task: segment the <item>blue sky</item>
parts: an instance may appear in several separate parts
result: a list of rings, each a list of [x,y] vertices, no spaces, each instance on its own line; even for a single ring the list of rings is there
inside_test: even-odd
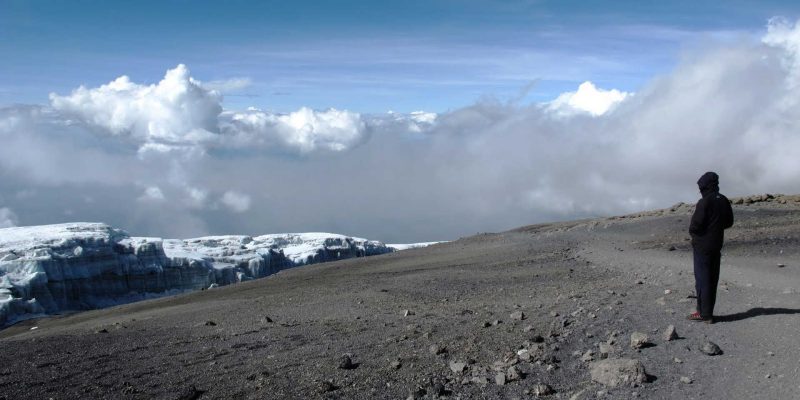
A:
[[[379,2],[371,1],[133,1],[0,1],[0,86],[0,105],[46,103],[50,92],[65,94],[82,84],[93,88],[123,74],[138,82],[156,83],[168,69],[184,62],[196,78],[207,81],[247,78],[249,86],[225,91],[225,108],[257,107],[286,113],[305,105],[317,109],[332,107],[363,112],[426,110],[440,112],[464,106],[486,96],[508,101],[522,97],[523,101],[547,101],[589,79],[601,87],[635,91],[652,77],[673,68],[683,49],[708,37],[726,36],[735,41],[763,30],[767,19],[777,14],[794,20],[800,13],[797,2],[765,1],[492,1],[474,0]]]

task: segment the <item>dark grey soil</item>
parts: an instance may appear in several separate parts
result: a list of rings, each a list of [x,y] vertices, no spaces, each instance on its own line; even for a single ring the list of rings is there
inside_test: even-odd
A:
[[[795,205],[762,202],[735,206],[737,224],[728,234],[716,313],[719,322],[711,325],[684,320],[694,306],[691,251],[686,232],[690,208],[684,207],[628,217],[531,226],[504,233],[479,235],[428,248],[288,270],[261,280],[184,295],[67,316],[23,322],[0,332],[0,399],[172,398],[177,399],[257,398],[404,399],[411,395],[425,398],[496,399],[534,397],[534,386],[544,382],[556,392],[544,398],[579,399],[603,398],[706,399],[751,398],[800,399],[800,209]],[[590,380],[589,363],[580,359],[590,348],[598,359],[598,344],[616,335],[613,357],[636,358],[646,367],[650,382],[633,387],[607,388]],[[628,343],[634,330],[648,334],[653,345],[635,351]],[[505,372],[514,364],[523,377],[498,386],[494,379],[499,370]],[[711,357],[698,350],[709,339],[720,346],[724,354]],[[674,324],[681,339],[664,342],[661,331]],[[514,357],[521,348],[529,349],[530,361]],[[466,363],[463,371],[453,372],[450,361]],[[525,313],[523,320],[511,319],[516,310]]]

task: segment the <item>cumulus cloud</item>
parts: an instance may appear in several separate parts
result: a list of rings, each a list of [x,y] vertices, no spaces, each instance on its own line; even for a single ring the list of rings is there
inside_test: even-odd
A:
[[[221,199],[222,203],[231,210],[238,213],[242,213],[250,209],[251,199],[248,195],[234,191],[228,191],[224,193]]]
[[[800,26],[774,19],[760,39],[692,46],[675,69],[654,79],[633,94],[599,88],[588,82],[548,103],[528,105],[487,100],[439,114],[426,113],[366,115],[335,109],[278,113],[256,109],[222,110],[222,97],[193,79],[183,67],[169,72],[161,82],[153,85],[136,84],[127,79],[92,89],[81,88],[67,96],[52,96],[51,105],[0,108],[0,190],[4,203],[27,223],[63,222],[65,207],[74,211],[73,219],[106,221],[142,235],[191,236],[212,233],[258,233],[292,231],[332,231],[398,242],[451,239],[480,231],[499,230],[541,221],[621,213],[697,200],[696,179],[708,169],[720,173],[722,191],[729,195],[765,192],[799,193],[800,176],[800,91],[796,90],[800,73]],[[154,186],[168,202],[136,201]],[[23,200],[12,194],[24,191],[36,194]]]
[[[0,228],[6,228],[13,227],[17,226],[18,220],[19,222],[17,215],[13,211],[6,207],[2,207],[0,210]]]
[[[366,125],[359,114],[343,110],[331,109],[323,111],[317,111],[304,107],[299,110],[286,114],[275,114],[252,108],[242,112],[230,112],[223,114],[226,121],[224,131],[231,134],[229,145],[269,147],[277,145],[299,150],[300,153],[307,153],[321,149],[333,151],[343,151],[360,144],[365,138]]]
[[[128,76],[122,76],[107,84],[91,89],[81,86],[65,97],[50,93],[51,107],[67,116],[115,135],[128,135],[142,142],[167,143],[192,143],[209,141],[218,133],[217,116],[221,113],[220,96],[217,92],[204,89],[199,82],[190,77],[189,69],[181,64],[166,73],[164,77],[158,84],[142,85],[132,82]]]
[[[606,90],[597,88],[592,82],[586,81],[579,85],[577,91],[563,93],[547,105],[549,109],[561,115],[569,115],[582,112],[597,116],[603,115],[615,106],[627,98],[631,94],[614,89]]]
[[[260,150],[278,147],[306,154],[317,150],[342,151],[362,143],[365,138],[365,124],[358,113],[334,109],[320,111],[304,108],[285,114],[262,111],[255,108],[240,112],[223,112],[221,91],[248,86],[250,80],[240,79],[203,83],[193,78],[185,64],[167,71],[162,80],[156,84],[144,85],[132,82],[129,77],[123,76],[97,88],[80,87],[68,95],[49,94],[52,108],[63,115],[98,131],[131,138],[140,145],[140,152],[190,152],[198,149],[238,147]]]

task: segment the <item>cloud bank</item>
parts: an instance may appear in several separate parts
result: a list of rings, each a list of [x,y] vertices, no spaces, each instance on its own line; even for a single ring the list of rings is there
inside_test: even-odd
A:
[[[103,221],[126,228],[134,234],[177,237],[207,234],[306,231],[331,231],[397,242],[451,239],[481,231],[499,230],[536,222],[629,212],[697,199],[696,179],[708,169],[720,173],[722,192],[731,195],[765,192],[800,193],[800,162],[795,149],[800,148],[800,25],[777,19],[770,22],[763,37],[696,45],[672,72],[655,78],[634,94],[598,87],[589,81],[547,103],[524,105],[485,99],[466,107],[438,114],[426,113],[365,115],[346,110],[315,110],[304,108],[284,114],[260,109],[228,110],[223,107],[223,95],[215,88],[194,79],[183,64],[169,71],[158,84],[137,84],[124,76],[94,89],[81,87],[68,94],[51,94],[49,106],[14,106],[0,110],[0,193],[12,224],[33,224],[80,220]]]

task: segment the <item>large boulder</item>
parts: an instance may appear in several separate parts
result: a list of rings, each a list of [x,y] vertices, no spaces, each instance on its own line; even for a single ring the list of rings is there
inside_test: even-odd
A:
[[[620,358],[618,359],[608,359],[599,361],[592,364],[590,372],[592,381],[597,382],[609,387],[626,386],[636,386],[639,384],[647,382],[647,376],[644,367],[639,360]]]

